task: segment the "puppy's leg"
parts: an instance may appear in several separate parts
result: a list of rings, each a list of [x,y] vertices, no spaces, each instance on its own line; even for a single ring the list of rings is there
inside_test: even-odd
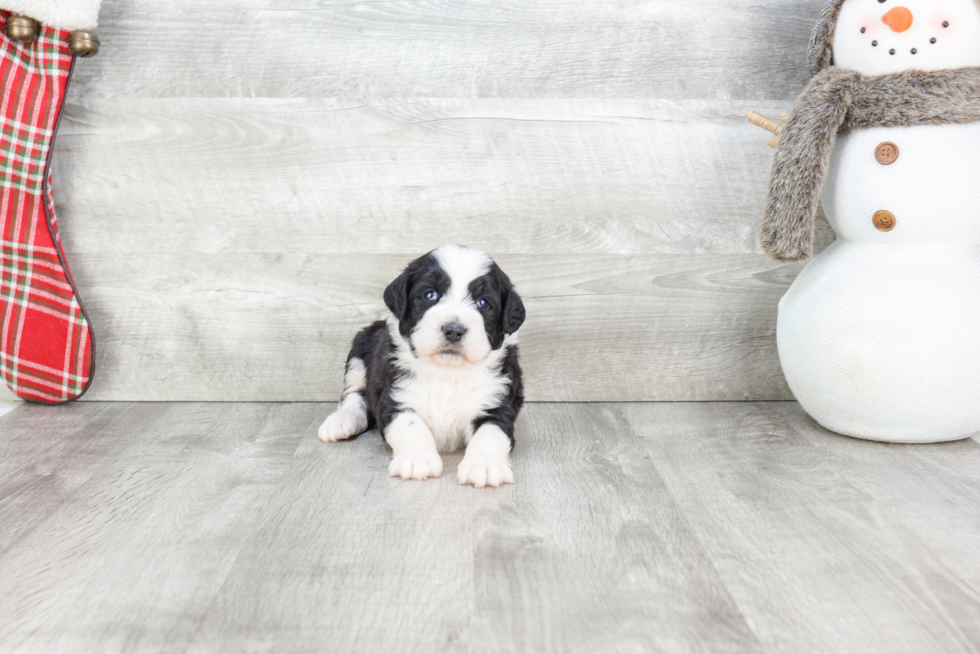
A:
[[[320,427],[318,433],[320,440],[327,442],[334,442],[351,438],[365,431],[368,426],[367,404],[364,393],[366,386],[366,368],[363,360],[358,357],[351,357],[347,363],[345,375],[345,390],[338,408]]]
[[[479,427],[467,445],[465,455],[458,468],[458,480],[461,485],[472,485],[477,488],[487,486],[498,487],[502,484],[514,484],[514,476],[509,463],[509,455],[511,448],[511,440],[496,424],[486,423]]]
[[[428,427],[413,411],[397,413],[384,430],[385,439],[393,451],[394,456],[389,468],[389,476],[405,479],[425,480],[431,477],[440,477],[443,470],[443,463],[437,449],[433,435]]]

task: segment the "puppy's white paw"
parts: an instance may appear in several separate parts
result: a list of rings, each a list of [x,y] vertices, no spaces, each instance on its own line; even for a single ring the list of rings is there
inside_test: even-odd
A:
[[[366,412],[360,409],[343,406],[328,417],[320,427],[318,431],[318,436],[321,441],[328,442],[335,442],[348,439],[365,431],[368,423]]]
[[[503,484],[514,484],[514,475],[507,458],[497,453],[485,452],[467,452],[458,468],[458,480],[461,485],[471,485],[477,488],[488,486],[496,488]]]
[[[423,481],[428,479],[441,477],[443,470],[443,462],[436,449],[414,449],[403,451],[394,457],[389,467],[389,477],[399,477],[404,480],[418,480]]]

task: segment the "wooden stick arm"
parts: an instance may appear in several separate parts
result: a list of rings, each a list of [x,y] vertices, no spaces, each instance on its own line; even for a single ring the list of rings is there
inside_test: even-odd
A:
[[[768,145],[775,148],[778,144],[780,136],[785,128],[784,122],[779,122],[755,111],[752,111],[747,114],[747,120],[751,123],[765,129],[774,135],[767,140]],[[784,112],[781,116],[782,121],[786,121],[788,117],[788,112]]]
[[[784,125],[757,112],[753,111],[747,114],[747,118],[749,122],[765,129],[776,135],[780,135],[784,129]]]

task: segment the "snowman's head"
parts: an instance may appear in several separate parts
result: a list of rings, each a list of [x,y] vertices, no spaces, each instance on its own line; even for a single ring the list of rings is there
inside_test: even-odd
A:
[[[909,70],[930,71],[980,66],[980,2],[976,0],[834,0],[824,13],[811,41],[811,71],[815,73],[830,64],[868,75],[879,75]]]

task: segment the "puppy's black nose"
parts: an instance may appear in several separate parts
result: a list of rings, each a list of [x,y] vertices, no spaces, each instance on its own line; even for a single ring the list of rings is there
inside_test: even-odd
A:
[[[460,341],[466,333],[467,329],[458,323],[455,322],[444,325],[442,331],[446,338],[451,343],[456,343]]]

